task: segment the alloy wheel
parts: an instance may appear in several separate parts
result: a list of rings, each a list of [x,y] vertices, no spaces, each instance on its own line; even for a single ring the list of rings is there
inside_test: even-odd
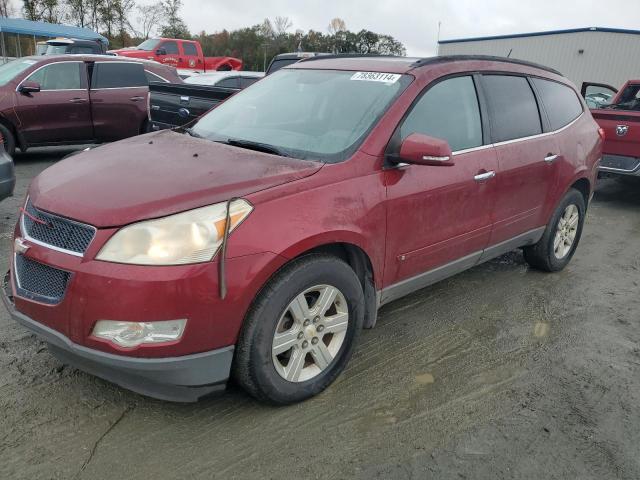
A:
[[[318,285],[301,292],[289,304],[279,319],[272,342],[272,359],[276,370],[281,377],[288,381],[296,383],[311,380],[327,369],[332,364],[345,340],[349,321],[348,305],[344,296],[337,288],[329,285]]]
[[[580,218],[580,213],[578,207],[573,204],[569,204],[566,208],[558,223],[556,234],[554,238],[553,248],[555,257],[560,260],[566,257],[570,252],[575,242],[578,230]]]

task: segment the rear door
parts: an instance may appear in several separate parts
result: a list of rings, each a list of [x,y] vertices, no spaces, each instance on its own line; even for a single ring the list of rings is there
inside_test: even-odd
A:
[[[181,42],[182,54],[179,59],[179,64],[178,68],[192,69],[203,70],[204,68],[202,57],[199,55],[197,46],[194,42],[185,41]]]
[[[497,153],[499,166],[497,174],[497,200],[495,208],[495,222],[490,242],[492,246],[508,241],[545,224],[544,209],[547,196],[557,179],[557,162],[559,158],[559,152],[553,136],[543,134],[543,124],[541,115],[533,89],[527,77],[508,74],[482,75],[483,90],[487,100],[491,126],[491,138]]]
[[[40,83],[41,91],[27,94],[18,94],[16,112],[21,124],[19,129],[28,144],[79,142],[91,140],[93,135],[85,62],[79,61],[49,63],[35,71],[24,80]]]
[[[143,64],[138,62],[123,62],[111,61],[107,62],[94,62],[90,93],[95,134],[100,141],[109,141],[121,139],[136,135],[142,132],[144,124],[147,118],[147,105],[148,83]]]
[[[398,144],[412,133],[420,133],[446,140],[454,153],[455,166],[432,166],[410,165],[391,168],[384,172],[388,198],[387,221],[387,253],[385,271],[385,285],[394,285],[384,295],[384,301],[389,301],[409,291],[425,286],[438,280],[437,274],[449,275],[473,266],[478,260],[490,237],[493,210],[495,202],[497,161],[494,150],[488,143],[474,77],[467,74],[458,77],[448,78],[431,85],[417,101],[394,135],[393,144]]]

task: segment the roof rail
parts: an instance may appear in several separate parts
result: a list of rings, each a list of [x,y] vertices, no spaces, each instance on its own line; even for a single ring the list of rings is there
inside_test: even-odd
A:
[[[475,60],[499,62],[508,63],[527,66],[539,69],[562,76],[562,73],[554,69],[535,63],[522,60],[503,57],[480,55],[451,55],[447,56],[443,56],[422,58],[410,65],[415,68],[441,63],[457,61],[471,61]]]
[[[346,53],[344,54],[334,54],[318,55],[310,57],[306,57],[300,60],[300,62],[304,62],[322,60],[330,59],[353,58],[407,58],[395,55],[366,54],[354,54]]]

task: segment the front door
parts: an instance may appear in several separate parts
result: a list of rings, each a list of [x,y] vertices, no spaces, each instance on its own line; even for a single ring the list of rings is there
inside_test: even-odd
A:
[[[143,64],[139,62],[127,62],[110,61],[94,63],[90,93],[93,109],[93,119],[97,138],[102,141],[112,141],[130,137],[141,133],[147,114],[148,83]]]
[[[493,148],[484,141],[483,124],[474,78],[468,75],[443,80],[429,87],[412,109],[395,134],[393,143],[399,143],[409,135],[415,132],[446,140],[454,153],[455,166],[401,166],[388,169],[385,174],[388,201],[387,216],[387,246],[384,285],[392,288],[383,293],[383,301],[388,301],[407,292],[437,281],[438,272],[448,275],[475,265],[489,240],[492,224],[492,214],[495,202],[497,161]]]
[[[553,135],[542,135],[543,131],[541,115],[533,90],[527,78],[523,76],[503,75],[482,75],[482,84],[488,107],[491,124],[491,133],[499,164],[497,179],[497,199],[495,209],[495,223],[490,243],[493,246],[509,240],[542,226],[545,222],[545,207],[548,194],[552,191],[557,177],[557,167],[561,161],[560,154]]]
[[[26,142],[31,145],[50,143],[67,143],[89,141],[93,139],[93,131],[91,115],[91,107],[87,87],[85,62],[76,61],[49,63],[34,72],[24,80],[40,84],[41,91],[30,93],[18,93],[16,114],[20,122],[20,130]]]

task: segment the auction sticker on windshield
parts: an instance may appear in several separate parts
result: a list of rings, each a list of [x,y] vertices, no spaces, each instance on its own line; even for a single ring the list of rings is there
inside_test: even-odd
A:
[[[367,81],[380,82],[390,84],[397,82],[401,75],[399,74],[384,73],[378,72],[357,72],[352,76],[350,80],[363,81]]]

